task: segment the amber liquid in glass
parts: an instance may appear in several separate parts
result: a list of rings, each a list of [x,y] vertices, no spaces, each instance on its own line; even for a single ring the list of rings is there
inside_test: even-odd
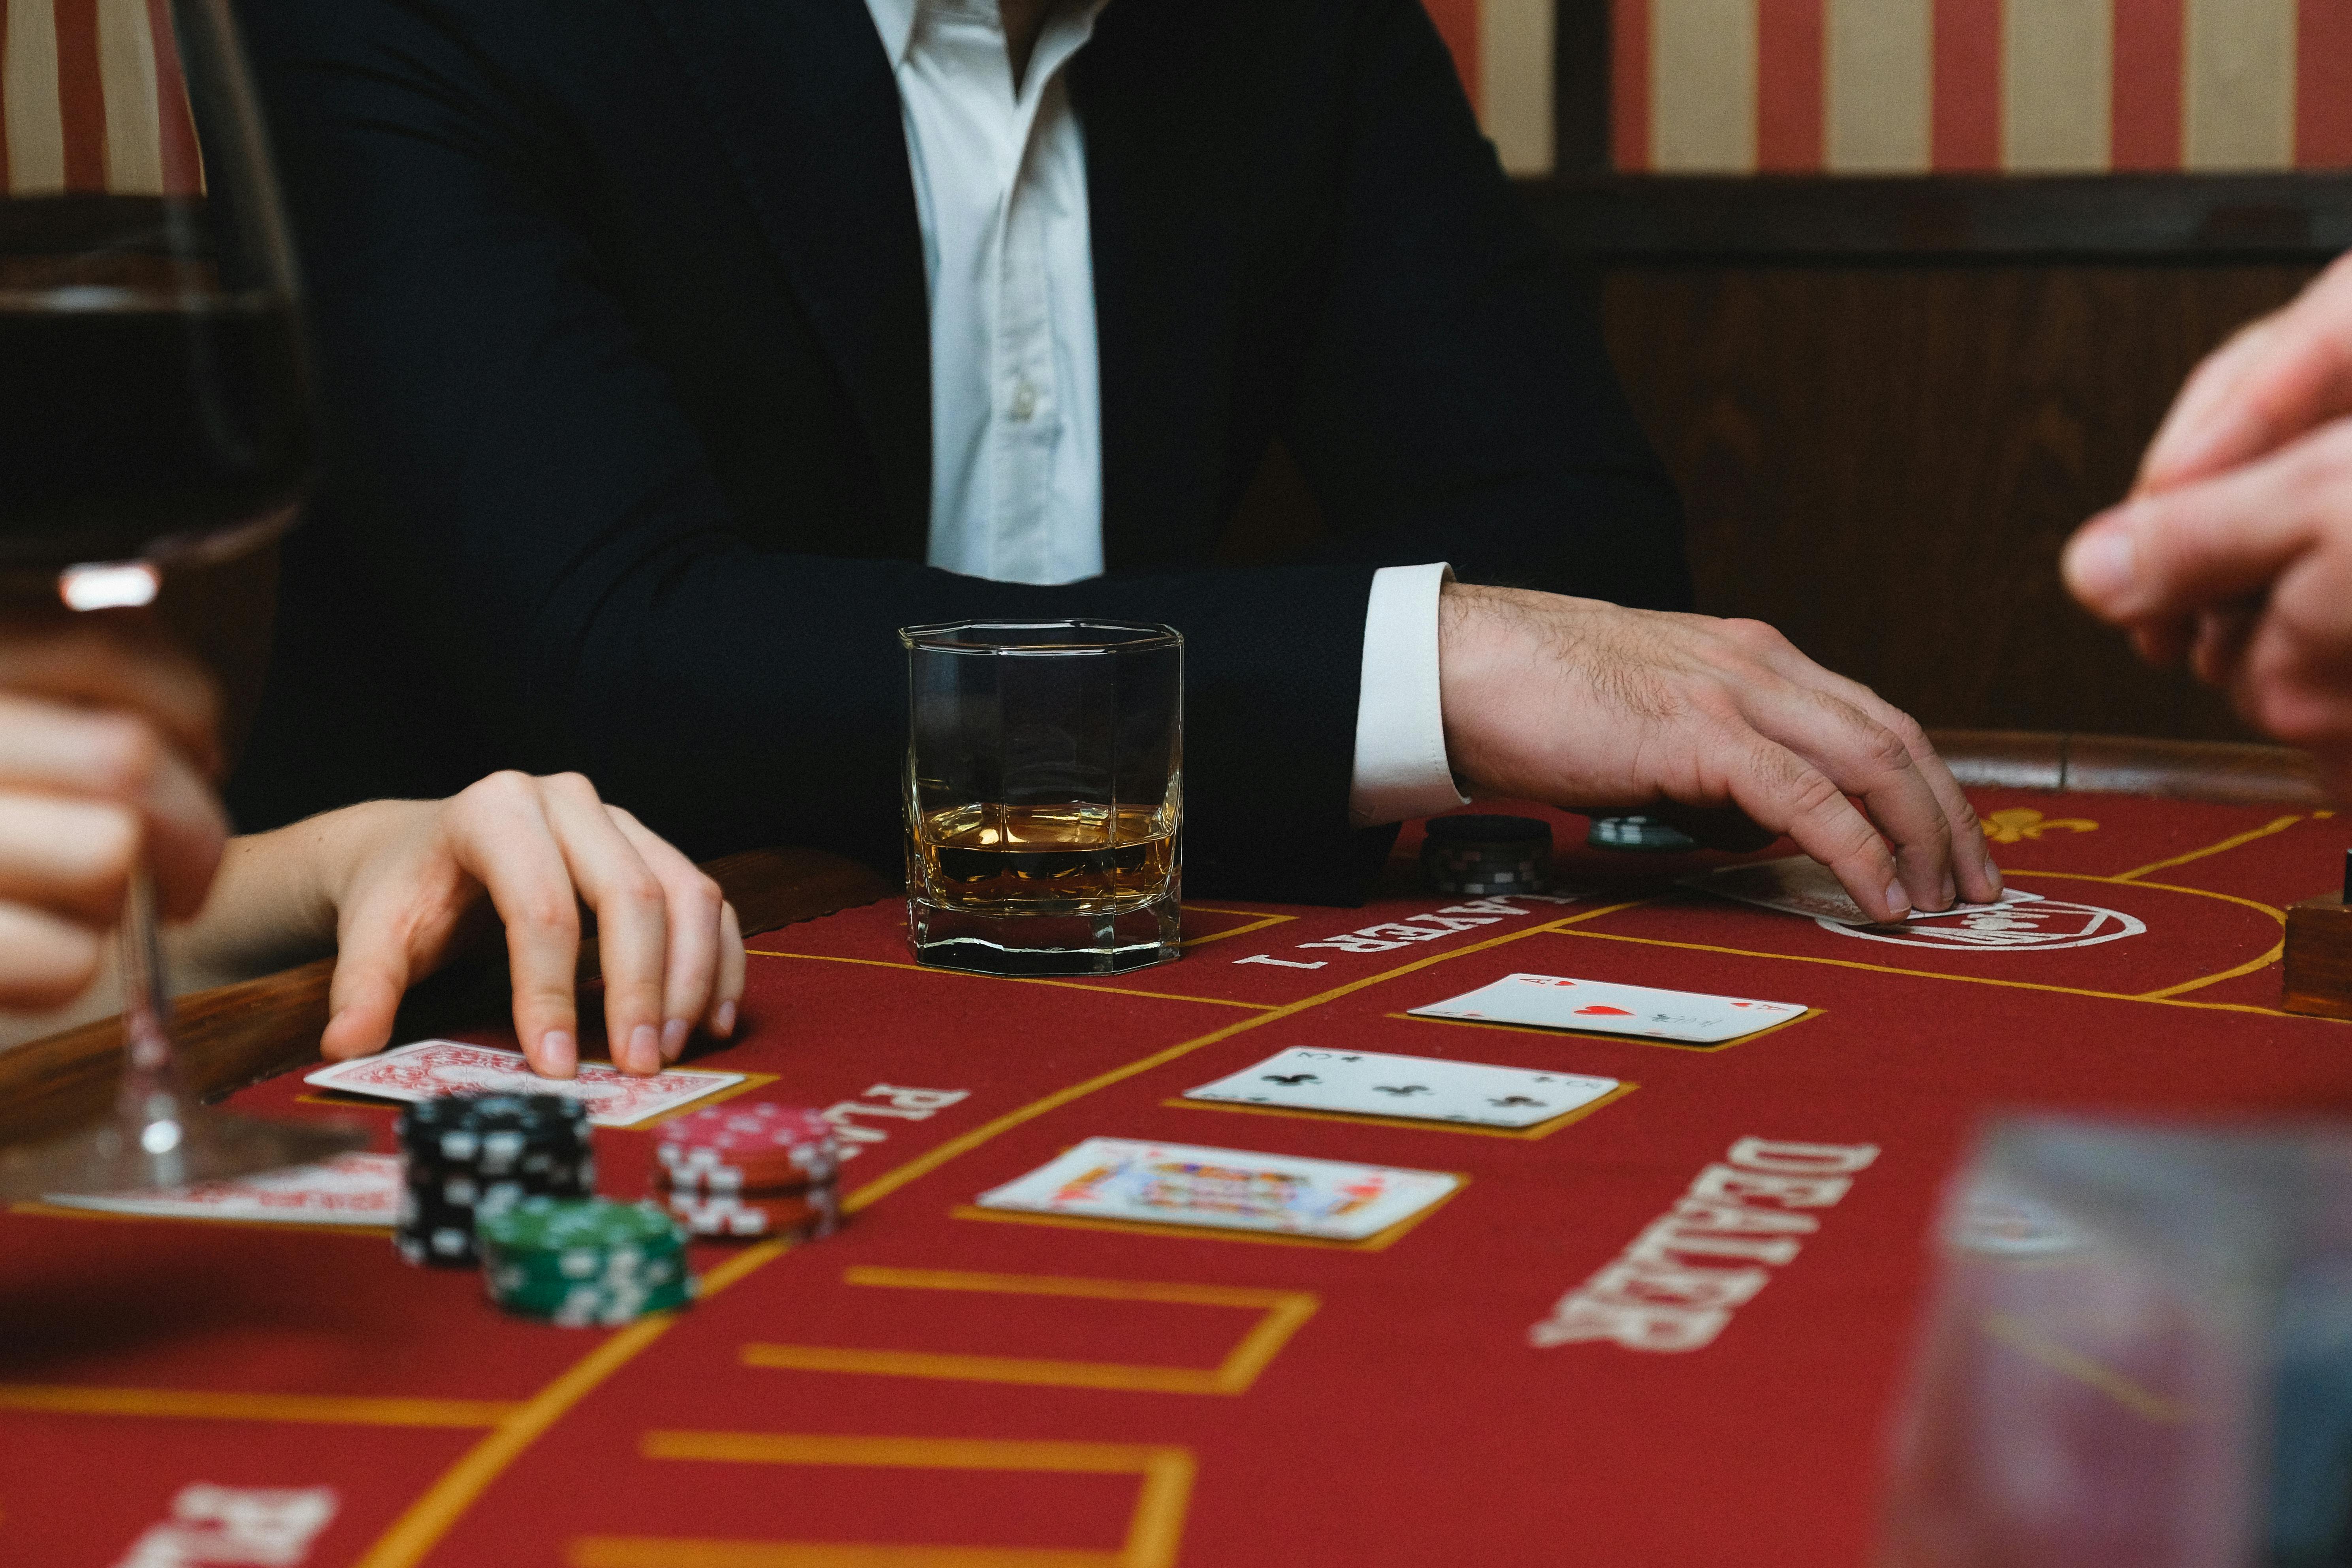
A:
[[[926,813],[913,838],[921,883],[940,906],[975,910],[1045,910],[1066,913],[1100,913],[1132,908],[1166,891],[1175,863],[1175,840],[1166,808],[1078,803],[1016,805],[976,803]]]

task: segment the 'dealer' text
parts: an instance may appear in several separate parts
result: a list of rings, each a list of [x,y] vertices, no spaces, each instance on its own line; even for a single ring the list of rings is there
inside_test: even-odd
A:
[[[1638,1351],[1675,1352],[1700,1350],[1723,1331],[1736,1309],[1755,1297],[1770,1279],[1769,1268],[1787,1266],[1800,1253],[1800,1237],[1820,1230],[1817,1210],[1835,1205],[1853,1187],[1852,1176],[1874,1162],[1879,1147],[1770,1141],[1748,1135],[1732,1145],[1724,1161],[1705,1166],[1673,1209],[1648,1226],[1615,1259],[1561,1298],[1548,1317],[1529,1328],[1529,1342],[1538,1348],[1603,1341]]]

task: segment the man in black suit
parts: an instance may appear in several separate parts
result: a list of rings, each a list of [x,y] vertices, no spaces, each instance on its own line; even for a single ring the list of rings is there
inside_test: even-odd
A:
[[[576,769],[694,852],[785,840],[893,857],[904,705],[898,626],[971,617],[1101,617],[1170,622],[1188,637],[1187,883],[1197,890],[1351,901],[1397,819],[1483,792],[1580,805],[1735,805],[1822,858],[1874,915],[1995,896],[1999,885],[1965,802],[1912,721],[1759,626],[1674,614],[1688,602],[1675,505],[1597,345],[1520,213],[1416,0],[247,0],[245,14],[309,276],[326,406],[327,468],[309,527],[289,542],[272,684],[231,803],[256,827],[365,795],[442,793],[493,766]],[[1218,541],[1274,444],[1293,456],[1329,527],[1303,559],[1244,568],[1216,564]]]

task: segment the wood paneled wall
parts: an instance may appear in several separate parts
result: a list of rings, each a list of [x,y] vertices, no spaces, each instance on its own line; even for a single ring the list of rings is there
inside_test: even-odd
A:
[[[1822,662],[1858,678],[1931,726],[2065,730],[2190,738],[2244,737],[2224,702],[2181,674],[2146,669],[2116,636],[2073,607],[2055,576],[2056,552],[2074,525],[2125,490],[2144,446],[2188,370],[2237,324],[2289,299],[2314,269],[2305,265],[1731,265],[1689,262],[1614,268],[1603,279],[1605,331],[1632,401],[1684,492],[1702,609],[1769,620]]]

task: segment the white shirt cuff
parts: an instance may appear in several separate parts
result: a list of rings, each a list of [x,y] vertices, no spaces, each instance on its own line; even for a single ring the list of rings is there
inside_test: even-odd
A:
[[[1441,588],[1452,574],[1447,563],[1380,569],[1373,574],[1367,608],[1349,806],[1350,823],[1360,828],[1445,811],[1467,803],[1454,785],[1445,748],[1439,674],[1438,608]]]

